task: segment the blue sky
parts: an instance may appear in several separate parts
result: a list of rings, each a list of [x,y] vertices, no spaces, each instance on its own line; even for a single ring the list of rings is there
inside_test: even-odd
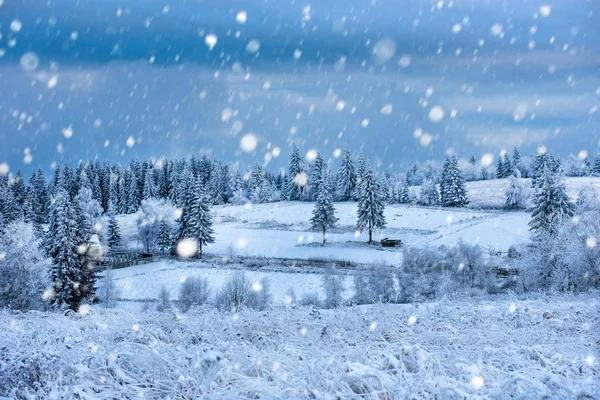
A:
[[[439,159],[449,150],[465,157],[520,147],[526,154],[543,145],[564,156],[584,150],[594,155],[598,149],[600,102],[600,2],[583,0],[499,1],[334,0],[304,1],[212,0],[208,1],[56,0],[0,0],[0,161],[15,169],[49,168],[51,163],[96,158],[127,162],[132,157],[185,156],[207,153],[246,165],[267,160],[272,170],[286,165],[292,140],[305,152],[314,148],[333,160],[335,150],[347,145],[354,151],[361,150],[380,167],[403,171],[416,160]],[[240,148],[240,140],[251,132],[258,140],[255,150],[247,152]],[[211,50],[206,43],[206,35],[215,35],[218,40]],[[442,120],[436,120],[433,108],[444,111]],[[239,12],[246,12],[245,24],[235,19]]]

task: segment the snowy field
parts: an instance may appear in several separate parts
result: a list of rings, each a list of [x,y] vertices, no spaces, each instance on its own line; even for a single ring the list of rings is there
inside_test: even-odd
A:
[[[220,313],[212,308],[194,309],[185,314],[159,313],[132,314],[126,311],[92,308],[90,314],[22,313],[0,312],[0,396],[10,396],[6,389],[16,387],[31,398],[115,399],[119,398],[188,399],[196,395],[206,399],[333,399],[337,398],[392,399],[461,399],[465,398],[592,399],[600,395],[599,356],[600,327],[598,293],[585,295],[544,297],[537,300],[521,300],[505,297],[492,301],[461,301],[406,305],[379,305],[325,310],[279,306],[263,312],[243,311],[234,315]]]
[[[314,205],[307,202],[280,202],[243,206],[213,206],[213,218],[216,242],[205,247],[208,254],[254,256],[286,258],[343,260],[364,263],[382,262],[387,263],[398,263],[401,259],[401,249],[383,249],[379,247],[366,245],[367,233],[358,234],[355,230],[357,204],[352,202],[335,204],[339,221],[338,226],[328,234],[328,245],[320,246],[321,234],[310,230],[309,221]],[[461,238],[472,243],[479,243],[486,249],[505,251],[512,245],[529,239],[527,224],[531,215],[526,212],[509,212],[435,208],[401,205],[388,205],[385,210],[387,228],[374,231],[374,240],[378,241],[385,237],[401,239],[406,246],[453,245]],[[121,215],[119,221],[123,236],[129,248],[138,248],[136,225],[136,215]]]
[[[349,202],[335,204],[339,220],[338,227],[329,232],[327,246],[320,246],[321,234],[310,230],[309,220],[315,205],[311,202],[279,202],[238,206],[225,205],[212,207],[216,241],[204,250],[210,254],[272,257],[285,258],[342,260],[363,263],[379,262],[393,264],[401,262],[401,250],[366,246],[367,232],[360,234],[355,231],[357,203]],[[528,224],[530,217],[530,211],[507,212],[499,208],[503,208],[508,179],[467,183],[471,203],[468,208],[447,208],[404,205],[387,205],[385,209],[387,228],[374,231],[374,240],[378,241],[385,237],[401,239],[405,245],[422,247],[426,246],[455,245],[461,238],[470,243],[478,243],[487,250],[506,251],[510,246],[529,240]],[[129,248],[140,248],[137,242],[136,215],[121,215],[119,221],[124,239]],[[600,193],[600,178],[564,178],[569,196],[575,200],[581,187],[592,186]]]

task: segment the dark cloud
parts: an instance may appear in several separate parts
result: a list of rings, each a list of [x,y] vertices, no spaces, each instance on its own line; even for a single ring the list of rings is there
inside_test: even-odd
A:
[[[593,111],[600,101],[600,35],[596,26],[598,4],[584,0],[575,8],[568,0],[507,2],[377,0],[298,2],[234,0],[188,1],[69,1],[5,0],[0,10],[0,135],[0,162],[8,162],[13,170],[23,166],[23,151],[28,147],[33,155],[32,165],[47,168],[54,161],[99,157],[126,161],[132,156],[186,155],[207,152],[247,165],[280,146],[281,158],[270,161],[273,167],[285,166],[289,141],[298,141],[305,151],[314,147],[330,157],[334,150],[347,144],[355,151],[361,150],[383,167],[403,169],[415,161],[441,157],[450,148],[465,156],[521,145],[528,152],[543,144],[564,155],[586,149],[592,154],[598,146],[598,112]],[[260,138],[256,151],[248,155],[239,150],[240,137],[251,131]],[[18,63],[26,52],[34,52],[41,62],[35,71],[24,71]],[[428,114],[433,105],[443,106],[445,117],[439,122],[430,121]],[[431,144],[413,137],[417,128],[433,137]],[[204,41],[205,34],[215,34],[218,42],[211,51]],[[245,51],[250,39],[260,43],[257,53]],[[239,10],[249,15],[245,24],[235,22]],[[10,29],[15,18],[23,25],[18,33]],[[67,140],[61,131],[72,126],[74,136]],[[550,5],[550,16],[541,16],[540,6]],[[137,142],[132,148],[125,146],[130,136]]]

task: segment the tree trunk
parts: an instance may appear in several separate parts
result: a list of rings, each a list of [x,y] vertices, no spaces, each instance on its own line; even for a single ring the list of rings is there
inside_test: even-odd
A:
[[[198,247],[197,256],[198,258],[202,257],[202,241],[199,241],[198,243]]]
[[[373,229],[369,228],[369,239],[368,244],[372,244],[372,230]]]
[[[323,231],[323,245],[327,244],[326,243],[326,228],[324,228]]]

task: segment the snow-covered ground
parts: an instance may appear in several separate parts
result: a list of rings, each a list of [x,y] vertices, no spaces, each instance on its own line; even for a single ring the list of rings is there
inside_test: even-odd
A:
[[[574,296],[550,296],[531,301],[506,297],[492,301],[461,301],[406,305],[378,305],[328,310],[279,306],[262,312],[245,310],[233,315],[219,312],[211,308],[194,309],[186,314],[158,313],[133,314],[127,311],[92,308],[90,314],[24,313],[0,312],[0,396],[7,396],[10,388],[28,389],[29,398],[68,398],[113,399],[117,398],[182,399],[201,397],[205,399],[314,399],[354,398],[379,399],[537,398],[558,399],[595,398],[600,392],[598,293]]]
[[[366,246],[367,232],[358,233],[355,229],[357,203],[349,202],[335,204],[339,220],[338,227],[329,232],[327,246],[320,246],[321,234],[310,230],[310,220],[314,204],[309,202],[279,202],[275,203],[238,206],[225,205],[213,207],[216,241],[204,250],[209,253],[223,255],[234,253],[238,255],[286,258],[342,260],[365,263],[381,262],[394,264],[401,261],[401,250]],[[507,179],[467,183],[471,202],[468,208],[454,208],[424,207],[408,205],[387,205],[385,211],[387,228],[374,231],[374,240],[379,240],[386,237],[401,239],[405,245],[414,246],[454,245],[461,239],[473,243],[478,243],[486,249],[505,252],[511,245],[529,240],[528,224],[530,217],[529,211],[509,212],[499,209],[504,205],[505,191],[509,184]],[[136,215],[123,215],[118,217],[122,232],[128,247],[137,249]],[[582,187],[590,185],[600,191],[600,178],[564,178],[568,193],[574,200]]]
[[[367,232],[358,234],[355,229],[357,204],[352,202],[335,204],[340,224],[328,234],[328,245],[320,246],[321,234],[310,230],[309,221],[314,205],[307,202],[280,202],[276,203],[235,206],[228,205],[213,207],[215,237],[216,241],[205,248],[206,253],[225,255],[233,253],[238,255],[309,259],[314,258],[371,263],[375,262],[398,263],[401,259],[401,249],[385,249],[375,246],[366,246]],[[512,212],[433,208],[403,205],[388,205],[385,210],[387,228],[374,231],[374,241],[387,237],[401,239],[404,244],[410,246],[443,245],[453,245],[461,239],[480,244],[487,249],[505,251],[512,245],[527,240],[529,236],[527,225],[531,214],[524,212]],[[123,215],[118,218],[124,239],[129,248],[141,248],[137,242],[136,215]]]

